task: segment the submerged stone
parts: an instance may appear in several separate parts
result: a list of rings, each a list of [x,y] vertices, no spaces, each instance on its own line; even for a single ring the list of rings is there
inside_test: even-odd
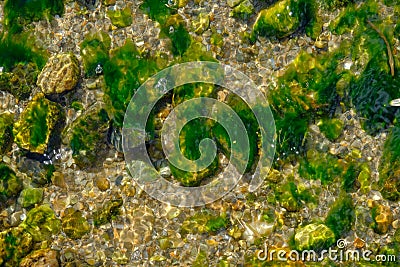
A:
[[[200,13],[198,18],[197,20],[192,22],[192,23],[194,30],[195,33],[200,35],[208,29],[210,22],[210,18],[209,14],[204,13]]]
[[[73,239],[79,239],[90,231],[90,225],[82,214],[82,212],[68,209],[65,214],[65,215],[62,219],[62,229],[65,234],[69,237]]]
[[[21,180],[16,174],[9,166],[2,162],[0,162],[0,198],[1,200],[2,196],[10,197],[14,197],[18,195],[18,194],[22,189],[22,182]]]
[[[335,235],[330,228],[323,224],[314,223],[305,226],[304,228],[297,229],[294,237],[295,245],[296,249],[300,251],[306,250],[310,250],[319,251],[325,249],[329,247],[335,243]]]
[[[56,216],[54,212],[49,205],[44,205],[34,208],[29,211],[25,220],[20,226],[25,229],[32,237],[35,242],[39,242],[51,239],[52,235],[58,234],[61,229],[61,222]]]
[[[27,188],[23,190],[22,191],[20,195],[20,202],[22,207],[26,208],[31,206],[35,204],[37,204],[41,202],[43,198],[43,189],[41,188]]]
[[[105,203],[103,207],[94,212],[93,218],[94,222],[93,220],[95,226],[99,226],[105,224],[113,219],[113,217],[119,214],[119,210],[123,203],[123,199],[117,199],[115,200],[109,201]]]
[[[11,147],[14,139],[13,132],[13,127],[14,119],[12,114],[8,113],[4,113],[0,114],[0,154],[4,154],[11,150]]]
[[[308,23],[315,14],[314,8],[315,2],[306,0],[281,0],[276,3],[267,9],[262,10],[258,15],[257,19],[253,27],[253,35],[272,36],[279,38],[285,37],[295,32],[300,26]]]
[[[19,266],[20,260],[26,256],[31,250],[33,246],[33,239],[31,235],[21,227],[14,227],[0,233],[0,266]]]
[[[384,234],[387,233],[393,221],[393,214],[390,207],[382,205],[377,205],[371,209],[371,214],[373,221],[372,227],[376,233],[380,234]]]
[[[37,94],[27,106],[20,116],[19,120],[15,123],[13,131],[17,145],[22,148],[32,152],[43,154],[47,148],[53,131],[55,132],[63,119],[64,113],[59,105],[46,99],[41,94]]]
[[[107,133],[109,126],[109,118],[106,111],[100,107],[96,107],[86,112],[73,123],[64,133],[64,142],[68,143],[72,150],[73,154],[72,154],[76,164],[81,167],[86,167],[93,166],[102,162],[103,157],[106,152],[106,147]]]
[[[240,3],[240,4],[233,8],[234,9],[230,12],[230,16],[238,18],[247,19],[253,14],[255,10],[253,5],[252,1],[248,0],[245,0]]]
[[[38,86],[41,88],[43,93],[47,95],[47,94],[62,93],[69,90],[73,89],[77,85],[80,75],[80,70],[79,63],[77,58],[74,54],[70,53],[64,53],[55,55],[48,60],[41,73],[39,74],[37,82]]]
[[[120,9],[115,9],[117,10],[111,9],[107,10],[107,15],[110,19],[113,25],[120,28],[126,27],[132,24],[133,20],[132,16],[132,12],[129,6],[124,7],[126,8]]]
[[[51,248],[45,248],[47,249],[42,249],[36,250],[28,255],[24,258],[22,260],[20,264],[20,267],[44,267],[42,266],[51,267],[56,267],[60,266],[59,263],[59,252],[55,250],[49,249]]]
[[[339,119],[334,118],[332,119],[322,119],[318,124],[319,128],[321,131],[325,136],[327,138],[331,141],[333,141],[337,139],[342,133],[344,126],[344,122]]]

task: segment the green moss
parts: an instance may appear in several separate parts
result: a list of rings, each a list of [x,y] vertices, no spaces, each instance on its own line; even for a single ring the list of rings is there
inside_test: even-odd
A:
[[[342,120],[333,118],[334,119],[322,119],[318,125],[320,130],[325,136],[327,138],[331,141],[335,141],[342,133],[344,125],[343,121]]]
[[[4,25],[9,31],[13,33],[22,31],[23,26],[33,21],[37,21],[45,18],[50,20],[50,16],[59,15],[63,15],[64,11],[64,1],[60,0],[6,0],[4,6]]]
[[[279,1],[267,9],[261,10],[253,27],[253,35],[272,36],[279,38],[285,37],[295,32],[300,26],[305,25],[315,18],[315,1],[299,0],[282,0],[284,1]]]
[[[37,94],[34,98],[28,105],[21,115],[19,120],[15,124],[13,131],[15,137],[15,141],[21,148],[29,150],[29,151],[43,154],[46,149],[53,130],[55,130],[65,115],[59,105],[46,99],[41,94]]]
[[[69,237],[73,239],[77,239],[80,238],[86,234],[90,231],[90,226],[89,224],[80,211],[71,210],[67,210],[67,211],[65,215],[62,219],[62,229],[65,234]]]
[[[166,21],[162,26],[161,30],[163,35],[169,37],[172,43],[172,53],[176,56],[182,56],[186,52],[189,47],[191,43],[191,38],[185,26],[185,22],[182,17],[178,14],[169,17]]]
[[[230,16],[238,18],[247,19],[253,14],[255,10],[253,4],[250,0],[243,0],[239,5],[235,6],[231,12],[230,11]]]
[[[399,123],[395,123],[397,124],[392,128],[390,133],[385,143],[382,157],[380,162],[379,169],[379,184],[381,193],[384,198],[394,201],[398,201],[400,198],[400,127]]]
[[[96,74],[96,68],[100,63],[100,66],[104,66],[109,59],[109,51],[111,47],[111,38],[107,33],[103,32],[96,32],[85,36],[84,41],[80,44],[81,54],[86,75],[90,77]]]
[[[119,214],[119,210],[123,203],[122,199],[115,199],[117,200],[107,201],[102,208],[94,212],[93,219],[93,220],[95,226],[99,226],[111,221],[115,216]]]
[[[13,125],[14,121],[13,117],[14,116],[9,113],[4,113],[0,114],[0,154],[4,154],[11,150],[11,147],[14,139],[13,132]]]
[[[76,120],[72,126],[71,134],[68,134],[69,144],[73,152],[73,156],[78,166],[84,167],[91,166],[94,164],[99,162],[103,154],[101,152],[103,145],[106,141],[107,131],[109,127],[109,119],[105,109],[95,109],[88,112]]]
[[[354,207],[351,196],[348,194],[341,194],[337,200],[333,204],[329,211],[327,216],[325,220],[325,224],[335,233],[335,237],[338,238],[342,237],[346,232],[350,231],[355,221],[355,214]]]
[[[0,266],[19,266],[19,263],[22,258],[29,254],[32,249],[33,245],[33,241],[32,236],[21,227],[14,227],[0,233]]]
[[[14,197],[18,195],[22,188],[22,182],[16,175],[16,174],[9,166],[4,163],[0,162],[0,198],[1,200],[1,196],[12,197]]]
[[[107,15],[110,19],[113,25],[120,28],[126,27],[132,24],[133,20],[132,16],[132,12],[129,6],[127,6],[121,10],[119,9],[115,10],[111,9],[107,10]]]
[[[21,206],[25,208],[31,207],[32,206],[41,202],[43,198],[43,189],[41,188],[28,188],[21,191],[20,198]]]
[[[108,113],[113,119],[117,126],[122,126],[124,116],[127,107],[137,88],[151,76],[156,73],[158,68],[155,60],[146,57],[141,54],[131,40],[128,40],[124,46],[118,48],[111,53],[111,59],[105,64],[103,69],[106,86],[105,91],[105,100]]]
[[[61,222],[56,216],[53,210],[47,205],[43,205],[32,209],[28,212],[26,219],[21,225],[32,237],[35,242],[39,242],[51,239],[52,235],[58,234],[61,228]]]

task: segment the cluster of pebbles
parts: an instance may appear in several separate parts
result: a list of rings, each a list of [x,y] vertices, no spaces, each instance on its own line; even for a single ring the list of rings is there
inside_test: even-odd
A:
[[[320,181],[304,180],[296,174],[297,165],[287,165],[282,173],[293,176],[313,192],[320,192],[318,206],[312,208],[305,206],[298,212],[294,213],[276,205],[270,204],[266,200],[273,192],[266,183],[254,193],[256,199],[249,201],[246,197],[248,190],[246,182],[242,181],[235,189],[220,200],[201,208],[177,208],[153,199],[140,189],[127,172],[123,155],[113,148],[109,150],[102,167],[96,170],[86,170],[76,166],[70,150],[63,146],[54,162],[57,167],[52,184],[44,189],[44,203],[49,203],[57,216],[63,217],[67,207],[80,210],[91,226],[89,233],[76,240],[70,239],[63,233],[56,235],[48,247],[60,251],[62,265],[77,266],[148,266],[156,264],[164,266],[189,266],[204,253],[210,266],[215,266],[221,261],[229,262],[233,266],[244,264],[244,258],[254,256],[257,248],[253,243],[257,238],[268,236],[268,244],[278,247],[287,247],[290,237],[301,223],[317,218],[325,218],[327,211],[338,195],[339,188],[322,186]],[[193,34],[193,38],[200,40],[220,61],[246,73],[264,92],[277,82],[277,77],[302,49],[310,53],[318,53],[321,48],[330,50],[337,46],[347,36],[333,36],[326,28],[331,17],[322,14],[325,25],[320,38],[316,42],[302,34],[296,34],[283,41],[261,38],[252,46],[241,41],[240,33],[250,30],[252,23],[229,17],[230,8],[225,1],[215,1],[207,0],[196,4],[192,1],[178,11],[188,23],[203,13],[213,14],[211,24],[223,37],[223,48],[210,46],[210,29],[200,36]],[[164,51],[169,53],[166,40],[157,38],[161,29],[139,9],[140,1],[133,1],[130,6],[133,16],[133,25],[122,29],[114,27],[106,14],[107,7],[96,1],[92,8],[84,8],[75,1],[66,1],[65,14],[61,17],[32,23],[31,27],[39,44],[44,47],[53,55],[70,52],[81,61],[79,45],[87,34],[93,31],[105,31],[110,35],[113,48],[123,45],[126,39],[131,39],[139,47],[143,47],[151,51]],[[340,116],[345,125],[343,135],[335,142],[330,142],[320,132],[316,125],[310,125],[310,138],[335,156],[355,148],[360,151],[360,156],[369,164],[373,183],[378,180],[378,163],[386,136],[385,132],[373,138],[361,129],[360,120],[352,109]],[[352,248],[355,240],[362,239],[367,249],[376,249],[390,242],[393,231],[400,227],[400,209],[382,198],[378,191],[371,190],[366,195],[358,191],[352,194],[358,212],[367,214],[373,202],[387,207],[392,217],[391,231],[383,235],[376,234],[368,225],[358,221],[345,239]],[[182,226],[186,219],[205,209],[230,215],[230,222],[226,229],[213,234],[197,233],[182,234]],[[81,77],[76,90],[81,94],[84,107],[88,107],[104,98],[97,80]],[[120,213],[109,223],[96,227],[92,218],[93,212],[107,203],[116,199],[123,199]],[[1,211],[0,218],[15,226],[26,217],[26,209],[16,211],[11,207]],[[0,92],[0,109],[16,113],[23,109],[9,93]],[[271,209],[282,226],[278,227],[261,219],[261,212]],[[3,156],[3,161],[14,167],[17,163],[18,148],[14,145],[11,157]],[[67,125],[77,118],[76,110],[67,112]],[[115,6],[126,7],[125,1],[117,0]],[[21,173],[26,182],[28,177]],[[0,18],[3,12],[0,4]]]

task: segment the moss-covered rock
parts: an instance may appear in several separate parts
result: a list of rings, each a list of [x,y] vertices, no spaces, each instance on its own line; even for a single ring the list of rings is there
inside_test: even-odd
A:
[[[210,15],[205,13],[200,13],[197,20],[193,21],[192,24],[195,33],[200,35],[208,29],[210,22]]]
[[[65,234],[69,237],[73,239],[79,239],[90,231],[90,225],[80,211],[76,211],[72,209],[68,209],[65,213],[64,217],[62,219],[62,229]]]
[[[70,53],[63,53],[52,56],[54,57],[49,58],[49,59],[41,72],[38,77],[37,83],[40,87],[44,94],[62,93],[73,89],[77,85],[80,75],[80,70],[79,63],[77,58],[74,54]]]
[[[252,1],[248,0],[243,0],[239,5],[235,6],[231,12],[230,11],[230,16],[238,18],[247,19],[253,14],[255,10],[253,5]]]
[[[43,154],[48,146],[51,134],[55,130],[59,130],[57,128],[63,120],[64,113],[59,105],[46,99],[41,94],[37,94],[27,106],[20,116],[19,120],[15,123],[13,131],[17,145],[22,148],[34,152]]]
[[[116,124],[118,126],[122,126],[124,115],[129,102],[134,94],[136,89],[151,76],[156,73],[158,68],[155,60],[142,55],[132,41],[128,40],[127,41],[124,46],[118,48],[111,52],[111,59],[105,64],[103,69],[106,86],[105,91],[105,99],[107,111]]]
[[[335,233],[336,238],[340,238],[344,234],[350,230],[353,225],[355,221],[355,212],[354,207],[351,196],[348,194],[341,194],[337,200],[333,204],[329,211],[327,216],[325,220],[325,224]]]
[[[110,19],[113,25],[120,28],[126,27],[132,24],[133,20],[132,16],[132,12],[129,6],[124,7],[126,8],[120,9],[111,9],[107,10],[107,15]]]
[[[101,208],[94,212],[93,217],[94,222],[93,220],[95,226],[99,226],[111,221],[113,217],[119,214],[119,210],[123,203],[122,199],[114,199],[116,200],[107,201],[102,208]]]
[[[335,141],[342,133],[344,126],[344,125],[343,121],[339,119],[334,118],[332,119],[322,119],[318,124],[320,130],[325,136],[327,138],[331,141]]]
[[[281,0],[270,7],[261,11],[258,15],[257,19],[253,27],[253,35],[272,36],[279,38],[285,37],[295,32],[301,26],[306,24],[315,17],[315,1],[299,0]]]
[[[294,235],[295,248],[300,251],[306,250],[310,250],[319,251],[327,248],[334,244],[336,240],[333,232],[330,228],[323,224],[313,223],[315,224],[309,224],[302,228],[296,230],[295,237]]]
[[[81,54],[86,75],[88,76],[92,76],[98,73],[100,71],[96,71],[96,67],[97,68],[99,64],[102,68],[109,59],[109,51],[111,47],[111,38],[107,33],[103,32],[96,32],[87,35],[82,43],[80,44]]]
[[[9,197],[14,197],[18,195],[18,194],[22,189],[22,182],[21,180],[16,174],[9,166],[2,162],[0,162],[0,198],[1,200],[2,196]]]
[[[54,212],[49,205],[43,205],[38,207],[34,208],[29,211],[25,220],[20,226],[28,232],[32,237],[35,242],[45,241],[51,239],[52,235],[58,234],[61,229],[61,222],[56,216]]]
[[[14,67],[10,73],[6,72],[0,74],[0,90],[3,90],[9,92],[13,95],[19,100],[24,100],[28,98],[31,94],[32,90],[35,86],[37,78],[39,72],[37,67],[35,63],[19,63]]]
[[[102,162],[102,159],[106,150],[107,133],[109,126],[109,118],[105,109],[98,107],[94,107],[94,108],[86,112],[73,123],[69,129],[64,132],[64,140],[72,149],[74,159],[76,164],[81,167],[89,167]]]
[[[225,213],[215,214],[209,211],[205,210],[194,215],[186,219],[182,224],[181,233],[185,235],[189,233],[192,234],[210,233],[214,233],[227,227],[229,223],[229,219]]]
[[[33,246],[33,240],[32,236],[21,227],[14,227],[0,233],[0,266],[18,266],[20,260],[28,254],[31,250]]]
[[[186,28],[186,24],[183,18],[178,14],[169,17],[166,21],[162,26],[162,35],[159,37],[166,36],[171,40],[172,44],[172,53],[176,56],[182,56],[188,49],[191,43],[191,37]]]
[[[42,249],[36,250],[31,253],[24,258],[22,260],[19,266],[22,267],[40,267],[44,266],[49,267],[59,267],[59,255],[58,251],[50,249],[51,248],[45,248],[47,249]]]
[[[14,120],[13,116],[9,113],[3,113],[1,114],[0,115],[0,154],[4,154],[10,151],[14,139],[13,132],[13,128]]]
[[[27,208],[41,202],[43,198],[43,189],[41,188],[27,188],[23,190],[22,191],[20,195],[20,202],[22,207]]]

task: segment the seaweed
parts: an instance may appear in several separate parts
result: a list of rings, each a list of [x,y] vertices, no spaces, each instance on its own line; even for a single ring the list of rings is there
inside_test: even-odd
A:
[[[144,0],[140,7],[146,14],[148,14],[151,19],[157,21],[162,25],[164,24],[169,16],[175,14],[177,6],[173,4],[176,1],[164,0]]]
[[[189,47],[191,43],[191,37],[186,28],[185,27],[185,23],[182,17],[178,14],[170,16],[166,21],[162,24],[160,37],[167,36],[171,40],[172,44],[172,53],[176,56],[182,56],[186,52]]]
[[[81,54],[83,61],[84,69],[88,77],[94,76],[96,74],[96,70],[97,66],[104,66],[109,60],[109,51],[111,47],[111,38],[107,33],[103,32],[96,32],[89,34],[85,37],[84,41],[80,44]]]

